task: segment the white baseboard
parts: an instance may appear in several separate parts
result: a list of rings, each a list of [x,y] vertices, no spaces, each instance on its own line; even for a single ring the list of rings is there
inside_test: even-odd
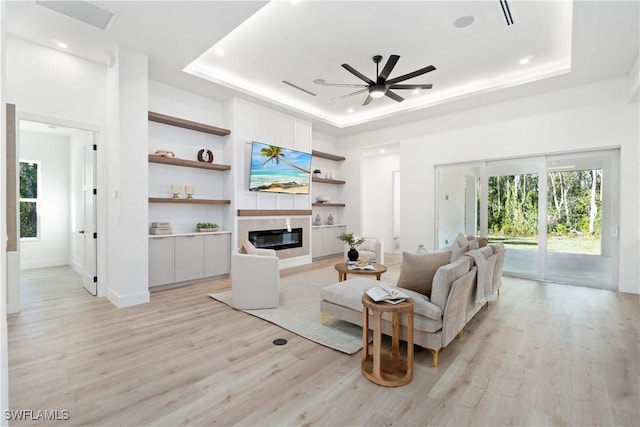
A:
[[[120,295],[112,289],[108,289],[107,294],[107,298],[118,308],[122,308],[142,304],[148,303],[150,300],[150,294],[148,291],[135,294],[123,295],[125,296]]]
[[[52,258],[50,259],[46,259],[34,261],[26,262],[21,259],[20,268],[24,270],[28,269],[41,268],[62,266],[69,265],[69,258]]]

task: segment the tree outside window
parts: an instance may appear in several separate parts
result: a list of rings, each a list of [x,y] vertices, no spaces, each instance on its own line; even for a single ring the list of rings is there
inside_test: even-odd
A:
[[[38,238],[38,214],[37,210],[38,204],[39,162],[20,161],[20,186],[19,190],[20,198],[20,238]]]

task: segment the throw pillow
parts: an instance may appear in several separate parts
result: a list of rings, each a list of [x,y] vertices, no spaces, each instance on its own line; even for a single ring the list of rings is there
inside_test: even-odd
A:
[[[473,238],[474,239],[469,240],[469,249],[479,249],[479,242],[477,239]]]
[[[463,247],[468,244],[468,241],[466,236],[461,232],[459,232],[454,242],[457,246],[459,248]]]
[[[257,252],[255,246],[247,239],[245,239],[242,246],[242,247],[247,255],[248,254],[255,255]]]
[[[415,291],[430,297],[433,278],[438,268],[449,263],[452,255],[452,251],[444,251],[440,252],[435,252],[424,254],[412,254],[407,252],[403,252],[401,270],[397,285],[399,287]]]
[[[452,252],[450,262],[454,262],[455,261],[465,254],[465,253],[469,251],[470,247],[470,245],[468,244],[464,246],[459,248],[455,248]]]

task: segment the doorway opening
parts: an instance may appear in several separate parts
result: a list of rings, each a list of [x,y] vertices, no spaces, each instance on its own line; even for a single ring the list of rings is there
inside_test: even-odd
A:
[[[47,286],[50,276],[64,276],[66,280],[77,281],[92,295],[97,295],[97,284],[96,179],[96,132],[35,121],[20,119],[18,123],[19,194],[20,238],[19,254],[20,262],[20,283],[29,282],[32,294],[35,288],[34,283],[41,277],[43,286]]]

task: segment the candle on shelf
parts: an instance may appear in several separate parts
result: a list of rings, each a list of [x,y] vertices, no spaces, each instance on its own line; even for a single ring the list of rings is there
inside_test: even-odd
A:
[[[171,188],[172,197],[175,199],[179,198],[179,196],[181,192],[181,185],[177,184],[173,184],[172,183]]]
[[[194,190],[194,186],[192,185],[185,185],[185,191],[187,198],[191,199],[192,197],[193,199]]]

